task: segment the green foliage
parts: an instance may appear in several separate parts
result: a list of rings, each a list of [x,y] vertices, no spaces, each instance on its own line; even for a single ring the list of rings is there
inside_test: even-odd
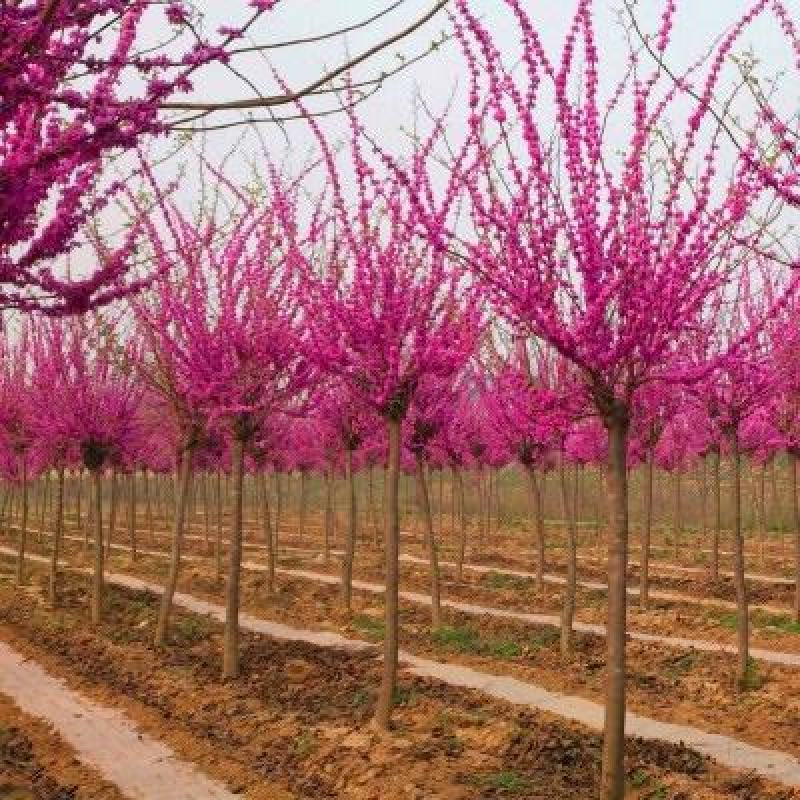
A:
[[[302,758],[304,758],[312,754],[318,748],[318,743],[314,735],[309,731],[305,731],[296,737],[293,748],[296,754]]]
[[[640,768],[633,771],[629,779],[630,786],[635,789],[640,789],[645,787],[649,784],[651,779],[646,770]]]
[[[352,626],[363,634],[372,641],[382,641],[385,636],[385,625],[384,620],[365,615],[357,615],[352,622]]]
[[[757,661],[749,656],[744,678],[739,681],[739,686],[740,690],[745,691],[758,690],[763,686],[765,681],[763,676],[761,675]]]
[[[487,588],[502,590],[503,589],[523,590],[529,588],[531,584],[531,580],[523,577],[506,574],[501,572],[491,571],[483,575],[481,581]]]
[[[560,632],[556,628],[549,627],[543,628],[531,637],[528,641],[528,646],[533,650],[538,650],[546,648],[560,641]]]
[[[174,622],[172,626],[173,639],[182,644],[196,644],[206,639],[211,635],[213,628],[213,623],[210,618],[197,615],[179,616]]]
[[[451,652],[490,656],[495,658],[508,659],[517,657],[522,654],[522,647],[516,642],[511,639],[502,638],[483,640],[478,630],[464,626],[443,626],[432,631],[432,638],[435,644]]]
[[[393,705],[400,707],[412,707],[417,704],[419,693],[415,688],[399,686],[395,688],[393,696]]]
[[[367,689],[359,688],[353,694],[351,701],[352,707],[360,708],[368,705],[371,699],[371,694]]]
[[[506,770],[488,775],[483,780],[483,784],[488,788],[498,790],[510,794],[522,793],[530,787],[530,781],[522,775],[511,770]]]
[[[689,652],[671,659],[664,663],[663,673],[668,677],[675,679],[679,678],[687,674],[695,665],[697,661],[697,653]]]
[[[454,652],[465,653],[479,653],[481,648],[481,643],[479,633],[475,630],[468,627],[450,626],[443,626],[433,630],[432,635],[433,640],[436,644]]]

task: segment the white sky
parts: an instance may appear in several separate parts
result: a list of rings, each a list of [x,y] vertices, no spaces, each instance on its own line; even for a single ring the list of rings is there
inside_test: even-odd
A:
[[[370,132],[389,150],[403,145],[402,126],[410,123],[412,99],[417,90],[434,109],[441,109],[461,76],[463,63],[457,44],[453,42],[388,82],[380,92],[361,106],[360,116]],[[339,40],[272,52],[269,57],[293,89],[303,85],[346,58],[346,46],[355,54],[408,24],[432,6],[434,0],[408,0],[400,9],[366,29]],[[339,28],[371,16],[389,5],[389,0],[282,0],[276,10],[265,16],[252,37],[259,43],[311,36]],[[668,60],[677,69],[694,61],[722,33],[752,5],[752,0],[678,0],[679,13]],[[616,79],[625,68],[627,51],[618,21],[621,0],[596,0],[596,22],[604,75]],[[233,178],[246,176],[247,162],[260,152],[257,137],[241,128],[208,134],[205,144],[207,156],[216,162],[234,148],[227,170]],[[774,24],[759,24],[744,37],[740,49],[751,45],[763,60],[765,74],[791,68],[791,52]],[[558,52],[562,35],[575,7],[575,0],[527,0],[550,53]],[[398,48],[411,55],[419,51],[449,25],[445,14],[441,14],[421,30],[358,70],[355,76],[364,78],[396,63]],[[253,95],[248,88],[228,71],[217,67],[205,71],[194,92],[194,99],[211,100],[234,99]],[[516,46],[516,31],[501,0],[471,0],[472,5],[495,35],[495,39],[512,59]],[[301,160],[312,143],[304,122],[291,122],[286,126],[286,136],[270,123],[260,125],[261,134],[278,157],[289,148]],[[240,20],[244,0],[195,0],[195,5],[206,15],[209,29]],[[266,93],[277,90],[262,59],[248,56],[235,61],[237,66]],[[664,5],[660,0],[639,0],[639,17],[644,30],[655,30]],[[788,110],[800,109],[800,87],[796,68],[781,93],[781,106]],[[341,118],[329,118],[320,122],[334,139],[343,131]],[[182,191],[189,203],[196,188],[189,179],[182,184]],[[800,0],[786,0],[796,19],[800,20]],[[234,116],[214,115],[215,122],[230,121]],[[146,32],[161,37],[167,32],[165,28]],[[191,167],[191,154],[186,152],[184,158]],[[454,117],[451,123],[457,129],[461,122]]]

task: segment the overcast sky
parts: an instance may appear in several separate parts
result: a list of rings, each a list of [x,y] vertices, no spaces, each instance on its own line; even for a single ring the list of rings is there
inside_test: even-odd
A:
[[[410,121],[413,97],[418,91],[435,110],[443,108],[450,93],[459,85],[463,64],[457,44],[452,42],[386,83],[382,90],[363,104],[359,113],[370,132],[389,148],[400,146],[405,139],[400,129]],[[347,58],[347,52],[355,54],[406,26],[432,6],[434,0],[407,0],[399,9],[366,29],[326,43],[269,52],[270,61],[293,89],[305,84]],[[276,10],[266,15],[253,34],[253,40],[262,43],[312,36],[357,22],[385,8],[390,0],[282,0]],[[752,4],[752,0],[678,0],[679,12],[669,60],[677,69],[692,62]],[[616,79],[625,68],[627,52],[618,19],[621,0],[596,0],[596,22],[604,75]],[[233,177],[245,176],[247,162],[258,154],[258,138],[242,128],[207,134],[204,145],[209,158],[216,161],[235,148],[227,168]],[[575,0],[527,0],[550,53],[556,53],[575,6]],[[397,51],[413,56],[449,26],[446,15],[442,13],[417,33],[357,70],[356,78],[365,78],[397,63]],[[764,60],[764,70],[770,73],[790,66],[790,52],[774,23],[757,25],[744,37],[740,49],[750,44]],[[252,91],[229,71],[217,67],[205,71],[195,90],[194,99],[217,100],[252,96]],[[470,0],[511,59],[516,50],[516,31],[501,0]],[[288,123],[284,134],[271,123],[259,124],[260,133],[278,157],[289,147],[300,159],[312,144],[304,122]],[[229,17],[233,9],[242,10],[244,0],[196,0],[195,5],[204,12],[209,30],[242,19]],[[265,93],[277,90],[264,59],[250,56],[237,59],[234,64]],[[638,14],[644,29],[655,30],[664,4],[658,0],[640,0]],[[800,107],[800,87],[796,79],[786,83],[781,101],[788,110]],[[334,139],[343,130],[341,118],[329,118],[321,122]],[[188,180],[182,189],[190,203],[196,187]],[[800,0],[787,0],[796,18],[800,20]],[[167,25],[146,32],[156,37],[164,37]],[[213,122],[232,121],[236,116],[214,115]],[[450,122],[456,129],[461,123],[455,115]],[[190,152],[180,158],[191,163]]]

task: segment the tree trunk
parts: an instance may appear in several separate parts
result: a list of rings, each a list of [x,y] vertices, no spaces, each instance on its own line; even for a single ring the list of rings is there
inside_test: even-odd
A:
[[[561,655],[566,658],[571,654],[573,642],[573,627],[575,608],[577,569],[577,537],[574,510],[570,502],[567,477],[563,454],[559,454],[559,475],[562,509],[566,523],[567,541],[567,570],[561,618]]]
[[[467,537],[467,529],[464,484],[463,477],[460,468],[454,466],[453,471],[453,478],[457,488],[458,517],[459,535],[457,557],[457,565],[456,578],[457,582],[461,583],[463,579],[463,567],[464,563]]]
[[[143,471],[143,488],[145,503],[145,510],[149,536],[151,544],[154,542],[155,535],[149,481],[149,471],[145,468]]]
[[[218,584],[221,581],[222,571],[222,544],[223,510],[222,477],[219,468],[216,472],[216,532],[214,553],[215,571],[215,579]]]
[[[425,538],[429,556],[431,590],[432,628],[441,628],[441,605],[440,572],[438,561],[437,545],[427,479],[425,462],[421,455],[416,455],[416,477],[418,498],[424,529]]]
[[[711,567],[711,580],[718,583],[719,577],[719,550],[722,521],[721,484],[721,453],[719,445],[714,448],[712,465],[713,479],[714,507],[714,526],[712,540]]]
[[[208,486],[208,472],[204,471],[201,476],[202,486],[202,497],[204,525],[204,540],[205,552],[208,554],[212,552],[210,540],[210,506]]]
[[[92,515],[94,526],[94,568],[90,615],[91,623],[96,626],[101,622],[102,616],[104,588],[104,535],[102,513],[102,487],[103,483],[102,470],[98,468],[91,471],[93,486],[93,504]]]
[[[137,559],[136,502],[137,498],[136,485],[136,472],[132,471],[129,476],[128,481],[129,485],[128,498],[128,511],[129,537],[131,552],[131,562],[134,563]]]
[[[243,499],[242,495],[244,464],[244,442],[236,436],[233,442],[232,463],[233,471],[232,522],[231,528],[229,570],[226,597],[226,611],[224,637],[223,678],[234,679],[239,676],[239,589],[241,568]]]
[[[680,559],[680,546],[682,531],[682,473],[680,468],[676,466],[673,476],[674,501],[673,512],[673,538],[674,558],[676,562]]]
[[[117,473],[116,468],[112,467],[110,475],[109,512],[109,524],[106,547],[106,557],[109,557],[112,543],[115,537],[116,529],[117,495]]]
[[[276,497],[276,508],[274,532],[275,540],[275,552],[278,553],[280,540],[280,527],[282,512],[282,502],[283,498],[282,491],[282,486],[281,473],[276,471],[275,475]]]
[[[379,537],[378,528],[379,528],[376,509],[374,501],[374,466],[370,463],[368,470],[368,500],[369,514],[371,523],[371,527],[373,535],[373,547],[378,548]]]
[[[527,474],[529,486],[529,492],[534,529],[534,542],[537,554],[536,563],[536,578],[537,590],[541,592],[544,588],[545,537],[541,490],[533,465],[526,463],[525,468]]]
[[[765,461],[760,467],[758,478],[758,493],[757,502],[759,510],[759,562],[763,566],[765,562],[765,553],[768,542],[768,525],[766,495],[766,477],[767,467]]]
[[[640,567],[640,604],[643,609],[647,609],[649,604],[649,571],[653,510],[654,458],[653,447],[648,447],[645,466],[644,505],[644,516],[642,532]]]
[[[747,589],[745,579],[744,549],[742,529],[741,486],[741,458],[739,447],[738,430],[734,427],[729,433],[732,463],[732,525],[734,560],[734,579],[737,608],[737,680],[741,688],[746,687],[749,665],[749,619]]]
[[[188,496],[191,479],[193,451],[191,447],[184,447],[181,456],[179,478],[179,489],[176,499],[176,506],[173,524],[170,565],[168,576],[162,593],[158,618],[155,633],[154,645],[161,648],[166,642],[173,599],[177,586],[180,570],[182,543]]]
[[[379,730],[389,731],[397,671],[399,628],[398,598],[399,576],[399,487],[401,420],[390,419],[387,423],[389,444],[387,470],[385,553],[386,560],[385,591],[385,623],[383,673],[373,723]]]
[[[28,489],[27,466],[27,457],[23,454],[21,461],[21,509],[20,526],[18,544],[18,553],[16,575],[16,581],[18,585],[23,585],[26,579],[25,562],[25,554],[27,535],[28,513]]]
[[[352,579],[356,533],[356,516],[357,512],[355,483],[353,472],[353,451],[348,448],[345,452],[345,471],[347,486],[347,512],[348,516],[344,555],[342,563],[341,590],[342,603],[347,611],[351,611],[352,597]]]
[[[619,409],[615,409],[606,421],[609,441],[608,484],[609,498],[608,580],[607,662],[606,667],[606,701],[602,765],[602,788],[601,797],[605,800],[623,800],[625,787],[624,751],[625,747],[626,659],[627,566],[628,528],[626,449],[629,423],[626,414]]]
[[[330,554],[331,540],[333,529],[333,491],[331,470],[327,469],[324,474],[326,495],[325,496],[324,540],[324,556],[326,566],[330,560]],[[349,609],[349,598],[346,605]],[[344,590],[344,583],[342,586]]]
[[[64,491],[64,476],[65,470],[63,466],[59,466],[57,477],[57,488],[55,510],[54,531],[50,567],[50,577],[49,581],[50,591],[50,602],[52,608],[57,608],[59,604],[59,596],[58,585],[59,573],[58,566],[63,527]]]
[[[266,574],[266,592],[268,596],[274,594],[275,579],[275,563],[274,542],[272,530],[271,513],[269,502],[269,492],[266,472],[260,474],[261,500],[263,511],[262,522],[263,520],[263,534],[265,542],[267,559]]]
[[[307,473],[305,469],[301,469],[300,476],[299,499],[299,540],[301,545],[305,538],[306,530],[307,502]]]
[[[793,450],[789,450],[788,454],[789,462],[789,476],[791,500],[792,523],[794,530],[794,560],[795,582],[794,611],[795,622],[800,622],[800,501],[798,501],[797,472],[797,453]]]

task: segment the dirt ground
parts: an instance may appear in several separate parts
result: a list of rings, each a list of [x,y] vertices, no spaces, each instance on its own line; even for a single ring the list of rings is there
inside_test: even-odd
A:
[[[104,780],[95,772],[80,763],[71,748],[41,721],[22,712],[6,697],[0,694],[0,799],[5,800],[124,800],[124,796],[115,787]]]
[[[444,798],[594,798],[599,778],[600,737],[550,715],[521,710],[471,692],[420,679],[403,679],[399,692],[395,729],[390,737],[377,736],[367,727],[380,668],[376,655],[324,649],[252,635],[243,635],[243,676],[237,683],[220,680],[220,627],[208,618],[176,611],[171,643],[159,652],[150,646],[157,601],[152,595],[109,587],[106,622],[95,630],[86,625],[87,588],[85,578],[72,576],[66,579],[63,609],[51,613],[37,591],[19,592],[7,577],[0,582],[0,624],[3,637],[81,690],[115,703],[209,773],[221,777],[245,798],[262,798],[263,781],[283,788],[286,798]],[[655,742],[628,741],[629,797],[713,800],[720,798],[787,800],[800,794],[719,768],[689,749]],[[44,586],[43,572],[35,568],[32,588]]]

